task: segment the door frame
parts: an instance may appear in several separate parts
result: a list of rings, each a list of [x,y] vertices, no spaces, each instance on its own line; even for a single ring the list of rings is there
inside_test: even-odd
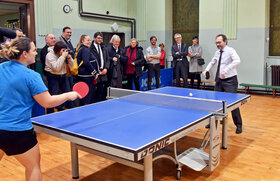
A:
[[[15,3],[25,4],[27,7],[27,12],[26,16],[27,22],[27,32],[25,32],[27,37],[28,37],[32,40],[35,41],[35,21],[34,4],[34,0],[0,0],[0,2],[4,2]]]

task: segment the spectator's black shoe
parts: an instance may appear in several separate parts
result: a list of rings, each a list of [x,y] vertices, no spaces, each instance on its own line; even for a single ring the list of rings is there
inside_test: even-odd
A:
[[[207,129],[211,128],[210,127],[210,124],[209,124],[204,127]]]
[[[242,133],[242,126],[238,125],[236,130],[236,134],[238,134]]]

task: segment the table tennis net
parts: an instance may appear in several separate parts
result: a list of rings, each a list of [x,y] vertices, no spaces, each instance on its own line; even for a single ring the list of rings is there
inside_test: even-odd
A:
[[[114,98],[117,98],[125,100],[152,104],[166,106],[180,108],[188,109],[205,111],[212,112],[212,113],[217,112],[226,113],[226,106],[224,101],[211,100],[207,99],[194,98],[194,97],[179,96],[173,95],[148,92],[135,91],[122,89],[118,89],[112,88],[115,90],[109,90],[111,91],[109,95]]]

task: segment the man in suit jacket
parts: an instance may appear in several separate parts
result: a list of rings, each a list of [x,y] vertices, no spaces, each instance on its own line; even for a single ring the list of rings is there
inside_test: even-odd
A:
[[[188,80],[187,82],[188,77],[189,63],[187,59],[188,51],[188,47],[186,44],[182,43],[182,38],[181,34],[177,33],[174,36],[176,42],[177,43],[173,45],[172,48],[173,66],[175,72],[176,84],[177,87],[180,87],[180,78],[183,78],[184,82],[183,86],[186,87],[188,86]]]
[[[98,78],[96,86],[95,102],[97,102],[105,100],[107,95],[108,80],[107,73],[110,66],[110,62],[108,58],[108,54],[107,50],[103,44],[103,34],[100,32],[96,32],[94,35],[94,39],[90,48],[90,49],[93,54],[97,59],[99,71],[100,72]]]
[[[69,52],[73,59],[74,59],[74,48],[71,42],[72,31],[71,28],[66,26],[66,27],[63,28],[63,30],[62,35],[56,40],[59,41],[63,41],[67,46],[68,50],[70,50],[70,52]]]

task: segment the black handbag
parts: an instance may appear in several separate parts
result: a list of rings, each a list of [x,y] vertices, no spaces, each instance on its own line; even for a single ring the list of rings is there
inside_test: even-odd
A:
[[[197,61],[199,65],[204,65],[205,63],[204,59],[202,58],[198,58]]]

